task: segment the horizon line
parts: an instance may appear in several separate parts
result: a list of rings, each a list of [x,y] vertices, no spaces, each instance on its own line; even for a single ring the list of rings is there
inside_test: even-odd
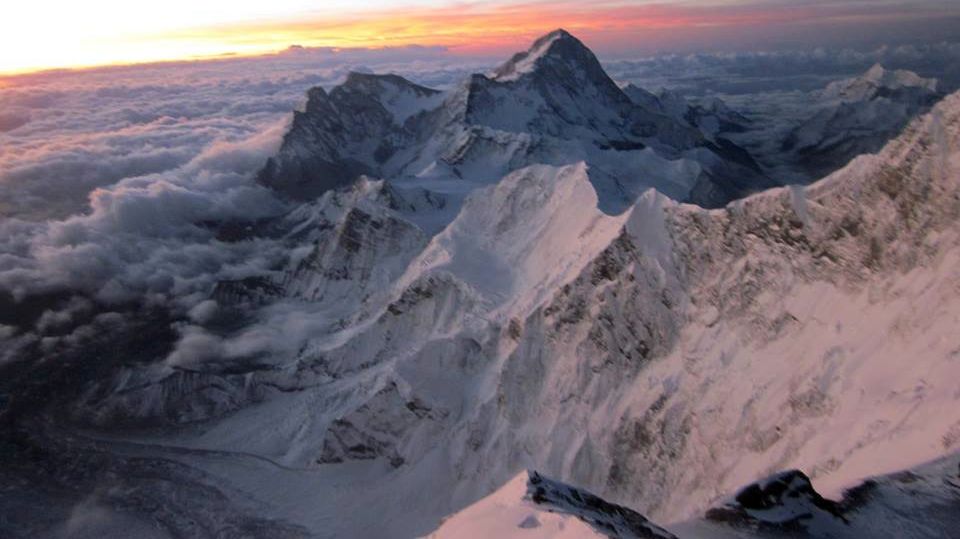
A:
[[[571,0],[561,0],[545,11],[540,0],[526,0],[516,3],[485,6],[474,3],[408,11],[393,9],[375,13],[346,15],[333,18],[267,18],[194,27],[111,35],[107,32],[65,33],[24,48],[15,35],[7,37],[9,50],[23,50],[21,57],[0,64],[0,77],[6,78],[44,73],[254,57],[276,55],[299,44],[309,49],[362,50],[384,50],[411,47],[443,47],[452,55],[487,59],[524,49],[539,36],[563,27],[606,57],[613,51],[650,56],[659,53],[700,50],[744,50],[744,45],[781,50],[792,41],[793,47],[870,37],[865,28],[873,28],[873,38],[885,34],[884,30],[923,23],[924,32],[900,33],[926,39],[935,38],[937,32],[925,30],[936,26],[941,34],[960,40],[960,33],[950,21],[960,20],[960,5],[944,4],[942,0],[928,0],[921,5],[881,2],[867,9],[835,2],[815,6],[771,4],[762,0],[743,0],[730,3],[701,5],[661,3],[636,5],[609,0],[587,9]],[[860,30],[853,33],[843,30],[853,24]],[[96,19],[101,26],[110,21]]]

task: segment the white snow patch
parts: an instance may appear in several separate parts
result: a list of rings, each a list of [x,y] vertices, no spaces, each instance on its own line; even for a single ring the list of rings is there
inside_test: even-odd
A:
[[[547,511],[525,498],[527,487],[527,472],[519,474],[494,493],[450,517],[446,519],[438,529],[427,537],[431,539],[565,539],[603,537],[576,517]]]

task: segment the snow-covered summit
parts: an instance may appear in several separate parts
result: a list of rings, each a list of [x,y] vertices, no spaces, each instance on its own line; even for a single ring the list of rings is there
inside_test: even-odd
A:
[[[442,100],[442,92],[416,84],[400,76],[392,74],[373,74],[357,72],[350,72],[342,85],[335,90],[346,93],[354,93],[367,96],[384,106],[392,115],[396,124],[402,125],[411,117],[421,112],[432,109],[439,105]]]
[[[492,78],[501,82],[508,82],[546,70],[553,70],[555,75],[564,75],[589,77],[601,82],[611,81],[591,50],[578,39],[563,29],[558,29],[537,39],[527,51],[517,53],[509,60],[494,70]]]
[[[827,98],[848,101],[858,101],[869,100],[892,91],[912,89],[922,94],[927,93],[938,93],[938,80],[931,78],[924,78],[911,71],[905,70],[887,70],[878,62],[861,76],[834,82],[828,85],[822,94]]]
[[[39,500],[101,492],[101,503],[182,536],[201,536],[220,530],[275,537],[414,537],[428,533],[448,516],[491,493],[527,468],[564,480],[539,486],[505,524],[513,531],[607,528],[616,532],[645,515],[679,537],[713,537],[684,533],[670,523],[698,517],[727,493],[780,469],[805,470],[761,481],[705,527],[738,536],[729,520],[755,527],[857,522],[848,510],[835,519],[824,500],[867,477],[907,468],[960,449],[958,350],[960,295],[960,94],[949,97],[875,155],[865,156],[811,187],[773,189],[713,210],[675,202],[648,187],[688,194],[692,178],[710,187],[717,160],[730,156],[669,117],[628,104],[626,121],[586,93],[568,93],[538,70],[506,83],[478,75],[429,109],[398,122],[390,96],[419,94],[396,80],[355,78],[339,90],[312,89],[265,181],[275,188],[302,187],[306,202],[269,225],[282,238],[275,266],[243,268],[242,278],[219,281],[188,320],[159,319],[132,347],[123,335],[98,335],[88,357],[27,365],[7,384],[16,413],[3,415],[18,441],[2,448],[18,468],[0,467],[5,482],[27,488],[40,476],[44,490],[1,492],[4,502],[28,513],[24,537],[56,535]],[[856,537],[879,537],[906,529],[935,538],[957,529],[955,460],[935,473],[889,478],[865,494],[896,495],[862,514]],[[597,209],[618,194],[629,201],[616,216]],[[352,166],[376,172],[379,179],[331,175]],[[577,519],[547,518],[555,508]]]
[[[455,274],[476,293],[484,303],[490,319],[506,320],[515,315],[524,315],[533,307],[541,303],[561,284],[570,280],[618,234],[626,216],[606,217],[597,207],[597,195],[590,183],[586,164],[582,162],[564,167],[531,166],[508,175],[495,185],[482,188],[471,195],[454,221],[433,239],[411,266],[412,275],[441,271]]]
[[[790,132],[781,146],[783,151],[791,152],[798,163],[812,177],[818,177],[845,164],[858,155],[875,152],[903,129],[911,119],[926,111],[944,96],[937,91],[938,83],[936,79],[925,79],[910,71],[888,70],[877,64],[860,76],[831,83],[822,92],[823,103],[812,116]]]
[[[577,39],[563,29],[558,29],[537,39],[528,50],[516,53],[513,57],[493,71],[492,77],[504,81],[517,78],[533,71],[541,60],[551,53],[555,43],[560,42],[562,47],[562,42],[572,42],[567,48],[578,45],[585,48]]]
[[[603,211],[619,213],[647,188],[655,187],[675,198],[713,207],[773,183],[763,176],[744,150],[677,117],[637,105],[607,74],[596,57],[579,39],[560,29],[536,40],[529,50],[517,54],[490,75],[474,74],[446,93],[437,92],[393,75],[351,74],[344,83],[327,92],[320,88],[310,90],[305,110],[296,113],[280,151],[266,164],[260,180],[291,198],[309,200],[331,188],[344,186],[364,175],[390,180],[398,186],[429,182],[432,189],[447,190],[452,185],[478,186],[490,183],[516,170],[531,165],[567,166],[582,161],[590,165],[590,179],[598,191]]]
[[[743,487],[726,502],[689,521],[670,524],[665,528],[651,522],[631,508],[614,504],[578,487],[548,478],[536,472],[521,473],[496,492],[448,518],[429,539],[478,538],[496,537],[502,539],[549,539],[604,537],[615,539],[755,539],[782,537],[804,537],[812,539],[930,539],[953,536],[960,519],[957,515],[960,478],[956,472],[957,456],[955,455],[919,467],[869,479],[845,491],[838,501],[825,498],[816,491],[809,477],[798,469],[779,472]]]

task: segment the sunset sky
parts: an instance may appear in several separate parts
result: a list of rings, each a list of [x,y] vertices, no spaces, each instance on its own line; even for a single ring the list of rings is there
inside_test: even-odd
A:
[[[128,0],[35,0],[6,3],[0,22],[0,73],[26,72],[52,68],[88,66],[208,57],[227,54],[255,54],[281,50],[291,45],[341,47],[381,47],[411,44],[447,46],[453,54],[483,55],[512,50],[542,33],[561,26],[581,36],[599,51],[613,53],[841,44],[915,35],[931,39],[955,38],[960,5],[956,0],[822,0],[800,1],[774,0],[617,0],[585,1],[500,0],[481,2],[446,0],[166,0],[159,2],[132,2]]]

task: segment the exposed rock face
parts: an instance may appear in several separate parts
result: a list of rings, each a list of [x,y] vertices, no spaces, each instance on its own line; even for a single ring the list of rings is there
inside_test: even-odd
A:
[[[939,457],[960,440],[956,377],[960,263],[960,93],[949,97],[875,156],[866,156],[811,187],[771,189],[715,211],[681,203],[649,189],[614,216],[601,211],[618,184],[606,165],[671,163],[685,193],[691,186],[687,159],[665,160],[612,109],[553,111],[545,104],[577,99],[576,91],[600,92],[614,109],[622,102],[566,34],[557,33],[502,70],[443,96],[444,105],[405,115],[438,95],[374,77],[354,77],[355,95],[378,95],[367,114],[349,118],[368,133],[356,139],[308,116],[347,99],[321,93],[300,119],[318,144],[337,133],[329,147],[372,156],[371,132],[408,136],[412,125],[444,126],[428,132],[430,152],[398,150],[377,166],[424,172],[389,181],[363,178],[324,193],[270,224],[269,231],[290,244],[290,259],[252,279],[225,280],[207,299],[223,307],[251,306],[240,320],[219,327],[226,352],[232,336],[244,344],[266,337],[293,344],[251,357],[240,352],[189,364],[155,361],[169,353],[171,320],[163,320],[160,352],[141,340],[105,341],[82,370],[73,362],[39,365],[0,387],[19,391],[3,420],[18,432],[16,453],[68,435],[55,430],[21,433],[39,410],[69,410],[61,426],[113,428],[104,438],[76,448],[81,457],[136,453],[159,462],[187,454],[209,473],[174,475],[195,486],[223,482],[233,496],[272,516],[254,524],[286,529],[286,521],[332,536],[419,536],[434,529],[439,518],[489,493],[521,470],[534,467],[664,523],[698,516],[722,495],[777,469],[803,469],[815,480],[839,484]],[[791,475],[758,486],[739,505],[745,511],[766,511],[796,495],[823,510],[801,476]],[[523,164],[570,149],[588,126],[592,141],[639,140],[645,149],[579,148],[585,158],[573,164]],[[517,111],[508,105],[522,86],[535,114],[464,123],[473,99],[486,94],[491,100],[481,111]],[[586,62],[583,84],[562,91],[536,80]],[[615,529],[643,523],[635,513],[600,502],[592,503]],[[485,163],[487,148],[511,148],[495,167]],[[496,175],[489,185],[465,179],[479,169]],[[141,439],[121,427],[158,427]],[[436,190],[424,178],[470,188]],[[47,454],[40,459],[46,469],[65,464]],[[535,124],[552,135],[514,132]],[[641,187],[639,182],[620,186],[623,198]],[[428,166],[404,169],[426,154]],[[129,485],[153,484],[138,473]],[[375,499],[377,510],[356,512]]]
[[[725,523],[739,527],[754,527],[770,531],[799,532],[810,526],[824,526],[823,522],[814,524],[813,520],[826,520],[830,525],[837,526],[848,523],[842,514],[840,505],[824,498],[814,490],[808,477],[802,471],[792,470],[774,475],[760,482],[749,485],[740,490],[729,505],[709,510],[706,514],[707,519]]]
[[[406,459],[397,452],[398,440],[406,432],[413,431],[416,423],[420,421],[435,421],[442,418],[444,414],[435,412],[418,400],[404,400],[395,383],[391,382],[373,396],[367,403],[343,417],[334,420],[325,436],[318,463],[339,463],[348,460],[367,460],[387,457],[392,467],[401,467]]]
[[[772,185],[742,149],[717,135],[705,109],[692,109],[686,118],[639,106],[609,78],[592,52],[570,34],[560,29],[537,40],[529,50],[518,54],[487,76],[476,74],[445,94],[425,88],[393,75],[350,74],[345,83],[328,92],[318,87],[310,90],[305,110],[297,112],[279,154],[268,162],[259,180],[290,197],[308,201],[329,190],[348,185],[364,174],[414,185],[417,178],[490,183],[519,168],[535,164],[566,165],[587,161],[604,210],[620,212],[646,188],[655,186],[680,199],[688,199],[707,206],[719,206],[735,198]]]
[[[304,110],[295,112],[292,123],[278,155],[270,159],[260,174],[260,181],[295,199],[310,200],[330,190],[351,184],[362,174],[382,175],[382,166],[396,151],[416,138],[413,118],[421,111],[437,104],[439,92],[416,85],[399,76],[351,73],[345,82],[328,93],[318,86],[309,90]]]
[[[322,468],[336,464],[381,463],[407,478],[397,492],[414,492],[422,480],[456,495],[449,504],[466,503],[483,493],[483,481],[503,482],[528,462],[614,500],[624,501],[662,522],[689,517],[710,506],[717,495],[785,463],[801,465],[815,477],[842,476],[860,447],[896,448],[918,442],[901,425],[935,423],[945,430],[960,418],[946,413],[938,398],[922,398],[903,408],[889,392],[890,384],[924,387],[900,366],[901,353],[925,361],[927,372],[950,372],[949,343],[936,335],[955,332],[954,319],[933,316],[959,301],[949,263],[957,245],[960,198],[953,141],[960,138],[960,97],[952,96],[878,155],[864,159],[810,188],[786,188],[755,195],[720,212],[682,205],[650,191],[622,216],[580,214],[575,220],[556,217],[596,204],[585,167],[536,167],[522,170],[471,198],[454,221],[411,258],[385,294],[373,294],[360,306],[365,315],[307,345],[289,367],[248,373],[244,387],[260,388],[250,408],[280,406],[291,419],[276,424],[269,413],[218,421],[206,441],[244,433],[247,450],[293,465]],[[920,324],[932,333],[896,332],[903,351],[885,355],[874,350],[876,325],[895,328]],[[383,228],[365,225],[321,229],[358,231],[357,238],[334,235],[332,245],[382,246]],[[352,220],[353,205],[381,200],[385,207],[407,207],[373,189],[329,214]],[[851,416],[874,425],[870,432],[850,436],[845,425]],[[791,458],[822,443],[840,444],[837,450],[803,459]],[[907,292],[897,277],[906,273],[927,292]],[[928,294],[931,308],[918,313],[912,306]],[[457,479],[438,487],[430,478],[438,475]],[[388,208],[384,224],[404,216]],[[148,396],[156,390],[146,383],[134,391]],[[862,400],[888,403],[863,411]],[[866,326],[844,327],[866,317]]]
[[[530,472],[528,483],[527,495],[531,501],[552,511],[571,514],[587,523],[601,534],[614,538],[645,539],[676,539],[676,536],[649,521],[644,517],[631,509],[610,503],[586,491],[548,479],[535,472]]]
[[[750,128],[751,120],[732,110],[720,99],[716,97],[709,98],[697,103],[692,103],[679,94],[665,89],[655,94],[631,83],[623,87],[623,91],[627,94],[634,103],[652,112],[672,117],[684,124],[698,129],[708,138],[712,140],[722,133],[737,133],[745,131]]]
[[[825,499],[814,488],[806,475],[796,470],[781,472],[742,488],[723,505],[709,510],[704,516],[662,527],[654,524],[632,509],[611,503],[578,487],[547,478],[536,472],[522,473],[491,495],[448,518],[430,539],[446,539],[456,537],[544,538],[577,537],[732,539],[793,537],[832,539],[858,539],[862,537],[928,539],[951,536],[960,517],[957,513],[960,485],[956,471],[957,459],[955,455],[913,469],[871,478],[844,492],[839,502]],[[519,488],[521,479],[526,486],[526,494]]]
[[[796,470],[782,472],[744,487],[724,505],[709,510],[701,522],[676,526],[678,532],[710,537],[726,537],[727,529],[734,533],[760,537],[782,537],[847,538],[870,537],[884,538],[905,537],[917,538],[950,536],[960,518],[956,514],[957,503],[956,496],[960,489],[955,469],[957,458],[952,456],[908,470],[871,478],[845,491],[839,501],[825,499],[814,488],[806,475]]]

